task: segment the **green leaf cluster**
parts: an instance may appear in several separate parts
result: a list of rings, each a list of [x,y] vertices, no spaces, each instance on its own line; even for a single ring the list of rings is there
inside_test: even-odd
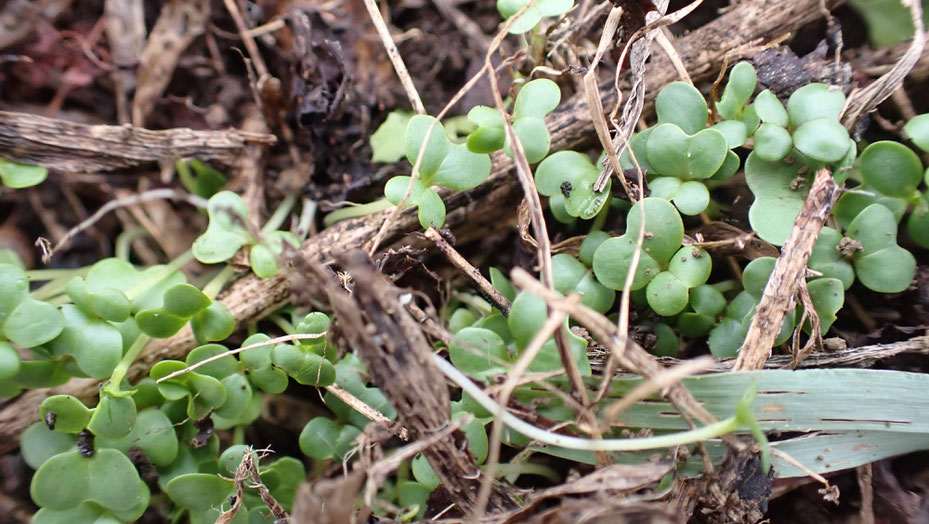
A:
[[[561,98],[560,88],[553,81],[546,79],[535,79],[523,85],[516,97],[512,118],[512,126],[524,150],[528,162],[535,163],[545,158],[549,151],[551,139],[544,121],[545,117],[559,105]],[[503,120],[499,112],[494,108],[483,106],[476,106],[468,112],[468,119],[478,127],[468,135],[466,145],[470,151],[481,154],[492,153],[503,148],[509,156],[513,155],[506,137]]]
[[[509,31],[512,34],[521,34],[533,30],[543,17],[556,17],[564,15],[574,7],[574,0],[536,0],[511,27]],[[527,5],[528,0],[497,0],[497,9],[503,18],[508,19],[514,16]]]
[[[446,210],[441,198],[431,187],[435,185],[446,187],[455,190],[466,190],[475,187],[488,177],[491,167],[489,155],[473,153],[465,144],[454,144],[448,137],[442,124],[433,117],[426,115],[416,115],[410,119],[406,129],[406,156],[411,165],[415,165],[422,150],[422,158],[418,172],[419,176],[414,182],[412,177],[400,176],[392,178],[385,187],[385,195],[392,204],[399,205],[409,191],[407,207],[418,206],[418,214],[421,225],[425,228],[432,227],[440,228],[444,223]]]

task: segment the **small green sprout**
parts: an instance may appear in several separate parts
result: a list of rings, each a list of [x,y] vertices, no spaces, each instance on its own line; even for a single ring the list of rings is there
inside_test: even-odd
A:
[[[848,227],[847,236],[860,243],[860,249],[853,254],[853,263],[858,280],[867,287],[875,291],[886,293],[900,292],[908,288],[915,275],[916,269],[916,260],[911,253],[897,244],[897,221],[890,209],[880,204],[872,204],[859,213]]]
[[[584,219],[591,219],[599,213],[610,197],[610,181],[600,193],[593,190],[593,186],[599,175],[599,171],[585,154],[567,150],[554,153],[541,162],[535,172],[536,187],[540,194],[551,197],[553,202],[557,196],[567,215]]]
[[[512,26],[509,31],[512,34],[520,34],[528,32],[536,26],[543,17],[555,17],[564,15],[574,7],[574,0],[536,0],[535,4],[529,7],[526,11]],[[506,19],[511,18],[527,5],[528,0],[497,0],[497,8],[500,14]]]
[[[410,120],[406,132],[406,157],[414,166],[421,150],[425,149],[419,169],[419,177],[411,186],[412,178],[405,176],[393,177],[385,187],[385,195],[392,204],[398,205],[409,191],[408,206],[417,206],[420,223],[424,228],[433,227],[440,228],[444,223],[446,210],[441,198],[430,186],[437,185],[456,190],[466,190],[475,187],[485,180],[490,173],[491,163],[488,155],[471,152],[465,144],[455,144],[449,140],[441,123],[437,122],[433,116],[417,115]],[[428,142],[423,146],[430,128],[432,127]]]
[[[522,145],[528,162],[535,163],[545,158],[549,151],[551,139],[544,121],[545,117],[559,105],[561,97],[560,89],[553,81],[546,79],[536,79],[525,84],[520,90],[515,101],[513,115],[513,128]],[[466,144],[469,150],[475,153],[491,153],[503,148],[512,157],[512,152],[506,138],[503,121],[497,109],[484,106],[476,106],[468,114],[468,119],[479,127],[468,135]]]

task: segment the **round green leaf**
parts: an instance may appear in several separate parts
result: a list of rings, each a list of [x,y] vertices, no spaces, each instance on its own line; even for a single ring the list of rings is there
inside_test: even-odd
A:
[[[787,104],[787,110],[791,127],[796,128],[808,121],[823,118],[836,122],[845,104],[845,96],[842,91],[821,83],[811,83],[796,90],[790,97]]]
[[[525,347],[544,323],[547,316],[547,309],[544,300],[535,295],[525,292],[520,292],[512,303],[508,323],[512,335],[518,347]]]
[[[885,206],[878,204],[872,204],[863,210],[851,223],[847,231],[847,235],[861,243],[862,253],[867,254],[889,247],[896,246],[897,230],[897,222],[892,212]]]
[[[744,145],[748,137],[748,130],[746,124],[738,120],[725,120],[715,124],[710,128],[719,131],[726,139],[730,150]]]
[[[44,420],[48,420],[47,415],[52,412],[55,423],[53,429],[58,432],[75,434],[85,429],[91,417],[92,411],[85,406],[80,400],[70,395],[55,395],[45,399],[39,407],[39,415]]]
[[[455,310],[449,318],[448,323],[448,330],[453,334],[458,332],[467,327],[474,325],[478,319],[477,315],[467,308],[463,307]]]
[[[412,461],[411,470],[415,479],[420,483],[432,489],[434,489],[440,485],[441,481],[428,462],[425,456],[421,453],[416,455]]]
[[[241,416],[248,407],[253,395],[253,391],[250,384],[244,375],[236,373],[222,379],[221,382],[227,393],[226,401],[215,412],[218,416],[229,419],[235,419]]]
[[[725,159],[723,163],[717,171],[710,178],[718,181],[725,180],[733,176],[737,171],[741,163],[739,156],[732,151],[728,151]]]
[[[195,511],[204,511],[211,508],[220,506],[234,492],[234,486],[232,482],[213,474],[197,473],[191,473],[178,476],[165,485],[165,493],[178,505]]]
[[[894,197],[911,198],[923,178],[923,166],[918,156],[909,148],[899,143],[891,141],[880,141],[871,144],[862,152],[859,158],[859,167],[864,183],[885,195]]]
[[[789,120],[788,113],[781,102],[774,93],[767,89],[757,95],[753,103],[757,115],[763,123],[786,128],[789,124]]]
[[[706,336],[714,326],[717,320],[713,317],[694,312],[690,312],[684,311],[678,318],[677,327],[683,337],[688,338],[702,338]]]
[[[702,315],[710,317],[715,317],[722,314],[726,306],[726,300],[722,293],[712,286],[704,284],[696,287],[690,290],[690,304],[694,311]]]
[[[515,299],[516,295],[516,291],[510,282],[502,272],[495,267],[491,267],[489,271],[491,282],[494,288],[498,290],[504,297],[511,301]]]
[[[603,242],[594,254],[592,267],[598,281],[608,288],[621,291],[625,286],[626,280],[636,248],[636,242],[632,235],[622,235],[624,236],[609,239]],[[652,278],[660,272],[660,265],[653,257],[646,253],[641,253],[632,284],[631,290],[643,289]]]
[[[718,325],[711,330],[708,343],[712,355],[717,358],[735,357],[745,338],[745,333],[740,322],[729,318],[723,318]]]
[[[561,91],[555,82],[544,78],[530,81],[523,86],[518,93],[514,107],[514,118],[517,122],[525,117],[543,118],[560,104],[561,97]],[[568,5],[567,9],[558,14],[565,12],[573,5],[573,0],[569,0],[560,3]],[[546,3],[545,0],[538,0],[538,4]],[[549,5],[554,2],[548,0]]]
[[[94,410],[86,427],[97,436],[112,439],[119,439],[128,434],[135,424],[137,409],[134,401],[131,396],[116,397],[103,391],[101,395],[100,401]]]
[[[837,249],[842,239],[842,235],[838,230],[828,227],[823,227],[808,260],[809,267],[823,274],[823,277],[835,278],[841,281],[844,289],[848,289],[854,281],[854,270],[851,263],[842,256]]]
[[[746,182],[755,196],[755,200],[749,212],[749,220],[754,231],[764,240],[776,245],[782,245],[786,240],[805,199],[808,189],[806,184],[796,186],[796,180],[807,180],[797,173],[801,167],[799,163],[791,165],[780,162],[766,162],[753,151],[746,160],[745,169]]]
[[[5,342],[0,342],[0,382],[8,381],[19,373],[21,366],[21,358],[17,350],[12,346]]]
[[[762,160],[769,162],[777,162],[785,158],[791,151],[793,147],[793,139],[789,133],[785,128],[775,124],[767,123],[763,123],[754,134],[754,152]]]
[[[929,152],[929,113],[925,113],[917,116],[908,121],[904,128],[906,135],[912,140],[914,144],[925,152]]]
[[[603,242],[610,238],[609,234],[601,230],[596,230],[587,234],[579,249],[579,258],[586,266],[591,267],[593,264],[594,255],[596,251]]]
[[[693,216],[698,215],[706,209],[709,204],[710,198],[709,192],[705,185],[699,181],[686,181],[681,184],[673,198],[672,201],[681,213],[686,215]]]
[[[418,205],[419,207],[418,215],[420,223],[424,228],[434,227],[440,229],[444,223],[446,213],[446,209],[444,203],[439,195],[433,190],[427,188],[421,193]]]
[[[690,84],[682,82],[674,82],[664,87],[656,97],[655,105],[659,124],[668,123],[673,123],[689,135],[693,135],[706,127],[709,113],[705,100],[698,90]]]
[[[467,190],[475,187],[485,180],[490,173],[491,167],[490,157],[486,154],[479,154],[472,152],[463,144],[451,145],[447,155],[441,164],[433,179],[434,184],[457,190]]]
[[[64,327],[59,336],[47,345],[53,354],[60,356],[71,355],[82,372],[93,378],[104,378],[110,376],[122,357],[124,343],[119,330],[110,323],[91,317],[75,306],[66,304],[61,309],[60,313],[64,320]]]
[[[484,425],[477,418],[473,418],[460,428],[465,434],[469,448],[475,458],[476,463],[479,465],[483,464],[486,459],[488,452],[488,439]],[[462,411],[453,415],[452,420],[468,415]]]
[[[871,290],[883,293],[894,293],[906,290],[912,282],[916,272],[916,260],[910,252],[896,244],[873,252],[862,254],[855,257],[854,264],[856,274],[860,282]]]
[[[289,382],[287,374],[283,371],[274,367],[269,366],[263,368],[250,370],[249,378],[250,382],[263,391],[272,394],[279,394],[286,390]]]
[[[411,118],[408,124],[406,132],[406,156],[411,165],[415,165],[421,149],[425,148],[419,172],[421,178],[426,181],[425,185],[431,185],[430,179],[436,172],[445,158],[451,145],[448,139],[443,125],[432,116],[424,115],[416,115]],[[435,123],[430,133],[428,129]],[[427,133],[430,138],[426,143]]]
[[[195,241],[192,247],[194,255],[200,262],[209,264],[223,262],[235,255],[241,247],[251,240],[247,230],[248,218],[247,206],[239,195],[229,191],[221,191],[209,199],[207,210],[210,222],[206,232]]]
[[[541,161],[549,152],[551,140],[549,133],[545,125],[543,118],[530,116],[526,116],[515,121],[513,125],[515,133],[519,139],[524,151],[528,163],[535,163]],[[507,143],[504,148],[508,155],[512,156],[510,145]]]
[[[51,304],[25,297],[15,306],[2,323],[2,334],[14,343],[22,347],[29,348],[43,344],[53,339],[59,335],[64,327],[64,320],[62,314]]]
[[[561,293],[566,294],[574,290],[588,269],[581,262],[569,254],[563,253],[552,256],[552,269],[554,280],[554,286],[557,291]]]
[[[756,301],[760,300],[763,294],[764,289],[772,272],[776,264],[776,259],[772,257],[760,257],[751,261],[744,269],[742,278],[745,291]]]
[[[77,506],[86,500],[89,494],[90,468],[91,459],[83,457],[76,449],[68,452],[55,455],[44,462],[34,475],[30,487],[30,493],[33,500],[38,506],[55,510],[64,510]]]
[[[650,191],[650,197],[659,198],[666,200],[671,200],[677,193],[683,182],[681,179],[671,176],[659,176],[648,182],[648,188]]]
[[[615,291],[606,287],[596,280],[592,273],[586,272],[574,290],[582,295],[581,303],[584,305],[601,313],[604,313],[610,309],[615,302]]]
[[[28,427],[20,439],[20,451],[25,462],[33,469],[37,469],[49,459],[58,454],[67,452],[75,447],[76,439],[74,435],[50,430],[44,422],[38,422]]]
[[[929,200],[925,195],[916,201],[914,208],[907,222],[907,230],[910,237],[916,244],[926,249],[929,249]]]
[[[99,448],[113,448],[125,453],[133,446],[140,447],[155,466],[166,467],[173,463],[178,454],[179,444],[173,425],[164,412],[158,409],[147,409],[138,413],[132,429],[128,434],[118,439],[97,438],[96,443]]]
[[[385,195],[388,201],[395,205],[399,205],[407,193],[412,178],[407,176],[397,176],[390,179],[385,186]],[[419,202],[419,198],[421,194],[425,189],[421,181],[417,179],[410,190],[410,195],[407,201],[407,207],[411,207]]]
[[[712,261],[708,253],[701,248],[690,246],[685,246],[672,256],[668,267],[668,271],[678,278],[689,288],[695,287],[704,284],[709,277],[712,269]]]
[[[271,354],[273,347],[272,343],[239,353],[239,360],[250,370],[262,369],[271,365]],[[257,333],[248,337],[242,342],[241,347],[245,347],[249,346],[270,340],[269,336],[263,333]]]
[[[191,327],[197,342],[202,344],[207,342],[224,340],[230,336],[235,328],[235,319],[232,314],[225,305],[218,301],[214,301],[205,309],[195,314],[191,319]]]
[[[675,276],[671,273],[666,271],[659,274],[647,285],[647,298],[649,306],[658,314],[664,316],[671,316],[680,312],[686,307],[689,297],[688,288],[687,284]]]
[[[678,356],[680,343],[676,333],[668,324],[660,322],[655,325],[655,331],[657,338],[655,346],[653,351],[656,356],[663,357],[674,357]]]
[[[836,319],[836,313],[844,306],[844,287],[840,280],[832,278],[821,278],[808,282],[808,291],[815,311],[820,321],[820,334],[824,336]]]
[[[35,186],[43,182],[46,178],[48,174],[48,170],[44,167],[21,164],[0,158],[0,180],[5,186],[16,189]]]
[[[642,227],[642,216],[644,210],[645,222],[644,227],[645,237],[642,245],[643,251],[660,263],[665,264],[680,247],[683,239],[683,223],[677,210],[667,201],[654,198],[645,198],[634,205],[627,214],[627,222],[626,235],[637,238]]]
[[[336,457],[336,445],[340,435],[340,430],[331,419],[324,417],[315,417],[306,424],[300,434],[298,442],[301,452],[310,457],[317,460],[321,460]]]
[[[592,164],[587,156],[577,152],[565,150],[557,152],[544,159],[536,169],[535,178],[537,188],[540,194],[554,198],[550,202],[554,212],[556,195],[563,197],[566,212],[571,216],[590,219],[597,215],[609,197],[609,182],[602,192],[593,192],[593,185],[599,175],[599,170]]]
[[[239,371],[239,363],[233,355],[226,355],[216,360],[198,367],[195,371],[199,374],[211,376],[220,380]],[[207,344],[195,348],[189,352],[185,360],[186,366],[191,366],[207,359],[226,354],[228,350],[225,346],[218,344]]]
[[[412,113],[404,111],[391,111],[385,120],[370,137],[369,141],[372,151],[372,162],[380,162],[389,163],[398,161],[405,156],[405,132]]]
[[[833,118],[816,118],[818,119],[807,120],[794,131],[793,138],[794,147],[809,158],[824,162],[837,162],[843,159],[850,147],[848,134],[844,127]]]

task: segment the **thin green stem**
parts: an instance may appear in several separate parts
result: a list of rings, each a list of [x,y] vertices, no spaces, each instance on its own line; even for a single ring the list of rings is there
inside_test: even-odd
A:
[[[131,241],[148,234],[148,230],[142,226],[134,226],[121,233],[116,239],[114,252],[115,257],[128,262],[130,255]]]
[[[274,314],[268,317],[268,321],[269,320],[280,328],[286,334],[291,335],[296,333],[296,329],[294,325],[278,314]]]
[[[447,378],[454,382],[487,410],[496,414],[503,423],[519,433],[539,442],[568,449],[595,451],[634,451],[667,448],[713,439],[737,430],[741,425],[736,416],[692,430],[646,438],[614,439],[595,440],[563,435],[544,430],[528,423],[506,411],[460,371],[443,358],[433,354],[433,360]]]
[[[297,195],[287,195],[282,201],[272,215],[261,229],[261,234],[266,234],[279,229],[289,215],[297,201]]]
[[[530,474],[540,476],[554,483],[558,483],[562,477],[553,469],[543,464],[539,464],[530,462],[520,462],[516,463],[502,463],[497,466],[497,478],[512,476],[517,477],[521,475]],[[514,482],[515,478],[509,482]]]
[[[349,206],[336,210],[326,215],[323,220],[325,226],[329,227],[342,220],[364,216],[383,210],[389,209],[394,206],[385,198],[368,203]]]
[[[139,335],[132,345],[124,355],[112,373],[110,379],[104,389],[108,392],[114,394],[118,394],[120,390],[120,386],[123,379],[124,379],[129,368],[138,356],[151,337],[143,333]]]
[[[216,297],[225,285],[235,274],[236,270],[232,265],[226,265],[203,287],[202,291],[206,296],[212,300]]]

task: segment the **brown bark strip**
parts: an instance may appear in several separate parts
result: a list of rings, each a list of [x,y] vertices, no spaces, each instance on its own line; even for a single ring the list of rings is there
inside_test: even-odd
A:
[[[397,410],[399,420],[409,431],[411,438],[415,440],[426,438],[442,429],[450,420],[450,400],[443,376],[432,361],[430,345],[417,322],[408,314],[399,301],[400,291],[375,269],[365,253],[355,250],[336,258],[352,277],[353,285],[351,295],[334,284],[318,266],[307,265],[315,272],[315,280],[323,286],[343,332],[371,373],[373,380]],[[473,456],[466,448],[464,433],[458,431],[422,451],[453,499],[465,513],[473,507],[479,486],[480,471]],[[491,500],[492,507],[497,510],[515,505],[508,495],[497,493]]]
[[[236,130],[205,131],[182,128],[156,131],[127,125],[87,125],[22,113],[0,111],[0,156],[13,161],[43,166],[55,170],[83,173],[121,169],[149,162],[190,158],[213,160],[232,165],[236,163],[250,144],[268,145],[276,142],[274,135]]]
[[[839,191],[828,168],[816,173],[812,186],[768,281],[737,359],[732,371],[761,369],[769,356],[776,336],[787,313],[796,306],[796,295],[799,279],[803,278],[807,261]]]
[[[747,42],[762,38],[776,38],[819,17],[819,0],[758,0],[742,3],[710,23],[676,40],[677,49],[695,82],[712,78],[727,52]],[[493,172],[486,182],[471,191],[442,193],[448,213],[445,224],[453,229],[467,222],[467,233],[476,236],[499,227],[503,216],[514,214],[520,188],[511,182],[512,161],[500,153],[494,157]],[[57,394],[70,394],[86,400],[95,396],[100,382],[89,379],[74,379],[61,386],[27,391],[0,408],[0,454],[17,447],[20,434],[33,422],[38,420],[37,408],[45,397]],[[232,284],[220,298],[241,325],[259,319],[287,302],[292,291],[285,275],[265,280],[249,275]],[[342,222],[305,241],[300,251],[315,260],[327,263],[333,254],[371,242],[387,212]],[[592,131],[588,108],[582,92],[563,102],[547,119],[554,151],[576,143]],[[190,329],[186,328],[172,338],[153,341],[130,370],[128,378],[134,381],[145,375],[153,364],[165,359],[181,359],[196,345]],[[646,97],[650,104],[660,87],[675,79],[677,74],[667,55],[657,54],[652,59],[646,84]],[[401,213],[391,225],[384,244],[393,242],[420,227],[414,208]],[[605,105],[616,103],[611,79],[603,87]],[[0,113],[0,150],[5,154],[2,118],[5,113]],[[841,4],[842,0],[827,2],[830,7]],[[67,151],[61,159],[75,154]],[[464,236],[456,231],[456,235],[463,242]]]

